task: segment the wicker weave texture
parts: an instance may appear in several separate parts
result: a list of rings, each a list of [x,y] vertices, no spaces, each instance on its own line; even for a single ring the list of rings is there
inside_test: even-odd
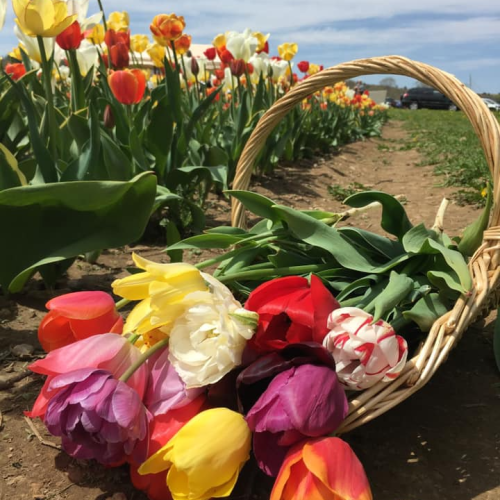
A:
[[[372,74],[393,74],[411,77],[437,89],[451,99],[467,116],[480,140],[494,183],[494,206],[489,228],[485,233],[482,244],[470,261],[469,265],[473,282],[472,290],[465,296],[460,297],[453,309],[436,321],[414,357],[408,361],[401,375],[389,384],[381,382],[350,400],[349,414],[338,432],[343,433],[353,429],[377,417],[403,401],[426,384],[446,358],[469,324],[486,308],[491,304],[497,288],[500,284],[500,184],[499,180],[500,156],[500,127],[496,119],[479,96],[450,74],[431,66],[399,56],[387,56],[351,61],[322,71],[300,83],[271,107],[260,120],[248,141],[240,158],[233,183],[233,189],[240,190],[248,189],[256,158],[270,133],[285,115],[304,99],[325,87],[344,80]],[[243,205],[233,197],[232,206],[232,226],[244,227],[246,221]]]

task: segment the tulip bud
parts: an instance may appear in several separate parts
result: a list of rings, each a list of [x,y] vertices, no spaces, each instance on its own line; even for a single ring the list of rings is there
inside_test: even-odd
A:
[[[200,70],[199,65],[196,58],[192,57],[191,60],[191,70],[192,74],[196,76],[198,75]]]
[[[104,126],[109,129],[113,129],[115,126],[115,120],[113,112],[111,107],[109,104],[105,107],[103,119],[104,123]]]
[[[215,47],[211,47],[204,51],[204,53],[205,57],[209,60],[211,61],[215,59],[216,55],[216,51]]]

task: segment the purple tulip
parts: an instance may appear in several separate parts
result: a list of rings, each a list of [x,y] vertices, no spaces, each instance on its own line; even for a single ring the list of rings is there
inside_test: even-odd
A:
[[[323,436],[334,431],[348,414],[348,403],[344,391],[338,380],[335,372],[331,367],[306,364],[290,368],[277,375],[246,416],[247,423],[254,433],[253,440],[254,453],[260,468],[271,477],[277,475],[287,452],[292,445],[306,438]]]
[[[188,404],[205,391],[203,387],[197,388],[187,389],[185,384],[171,364],[168,358],[169,354],[168,349],[164,349],[151,364],[147,389],[144,402],[150,412],[154,415],[164,414],[171,410],[180,408]]]
[[[131,454],[135,460],[142,461],[146,459],[150,415],[136,391],[122,381],[115,379],[111,373],[105,370],[89,368],[83,368],[54,377],[50,383],[48,391],[62,389],[50,400],[45,416],[45,423],[50,433],[61,437],[63,449],[73,457],[83,459],[95,459],[104,465],[116,465],[124,462]]]

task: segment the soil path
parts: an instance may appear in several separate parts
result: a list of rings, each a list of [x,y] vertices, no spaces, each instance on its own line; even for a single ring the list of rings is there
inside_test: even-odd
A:
[[[375,500],[500,500],[500,379],[492,354],[492,330],[494,314],[470,328],[447,362],[421,391],[383,416],[346,436],[364,465],[371,483]],[[422,159],[416,150],[407,148],[409,139],[400,122],[391,122],[384,128],[383,137],[346,146],[339,154],[280,168],[273,177],[255,180],[251,188],[279,202],[299,208],[321,208],[340,212],[347,209],[328,192],[329,185],[339,192],[355,183],[405,197],[405,207],[413,223],[425,222],[427,226],[432,226],[441,198],[452,194],[452,190],[437,187],[439,179],[432,175],[432,167],[418,167]],[[0,500],[145,500],[145,496],[131,487],[126,467],[107,470],[94,463],[74,460],[58,450],[41,444],[23,417],[23,411],[30,408],[41,386],[41,379],[35,375],[19,381],[0,393]],[[0,299],[0,383],[22,371],[33,358],[41,354],[36,338],[36,329],[44,313],[44,303],[52,296],[34,279],[26,292],[12,300]],[[95,266],[81,261],[71,268],[68,278],[61,282],[55,294],[86,289],[109,290],[111,281],[122,274],[125,266],[131,264],[130,249],[106,251]],[[456,235],[478,214],[476,210],[451,204],[445,216],[445,228],[449,235]],[[211,225],[228,224],[230,208],[225,201],[213,199],[208,214]],[[378,231],[379,214],[375,209],[345,223]],[[147,258],[167,262],[162,246],[141,246],[132,248]],[[268,497],[269,480],[262,475],[256,475],[254,498],[263,499]],[[36,350],[21,360],[12,351],[12,347],[22,343],[32,345]],[[41,422],[33,422],[42,437],[56,443],[44,430]]]

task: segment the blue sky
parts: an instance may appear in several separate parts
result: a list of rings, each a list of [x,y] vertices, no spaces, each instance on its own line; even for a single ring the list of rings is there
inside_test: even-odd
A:
[[[272,54],[276,54],[278,45],[286,41],[298,43],[300,49],[295,61],[307,60],[328,66],[353,59],[393,54],[401,55],[433,65],[451,73],[478,92],[500,92],[500,1],[496,0],[359,0],[355,2],[347,0],[255,0],[248,2],[229,0],[141,0],[102,0],[107,14],[115,10],[126,10],[130,13],[132,33],[149,33],[149,24],[155,14],[174,12],[185,17],[187,33],[193,35],[193,43],[210,43],[216,34],[229,30],[241,31],[246,28],[271,34],[269,41]],[[17,43],[13,31],[13,12],[9,4],[5,27],[0,33],[0,54],[6,53]],[[413,86],[414,80],[397,77],[398,84]],[[89,14],[97,11],[97,0],[90,0]],[[383,76],[363,77],[368,82],[377,83]]]

